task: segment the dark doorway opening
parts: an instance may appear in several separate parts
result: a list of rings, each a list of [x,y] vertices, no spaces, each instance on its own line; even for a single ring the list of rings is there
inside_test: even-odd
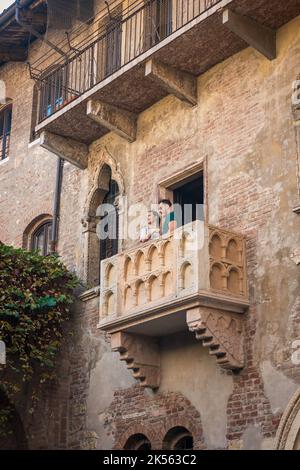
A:
[[[203,173],[198,173],[176,184],[176,186],[172,188],[174,197],[174,207],[176,215],[177,224],[178,226],[185,225],[196,220],[204,220],[204,182]]]
[[[105,73],[105,77],[109,76],[120,68],[121,64],[121,52],[122,32],[122,28],[121,17],[117,17],[110,20],[106,28],[106,50]]]
[[[167,37],[172,33],[173,4],[173,0],[145,0],[145,10],[144,14],[145,22],[144,30],[145,38],[145,50],[149,49]]]
[[[194,444],[193,437],[189,430],[184,427],[179,426],[173,428],[168,431],[164,439],[163,444],[163,450],[193,450]]]
[[[119,194],[119,190],[118,185],[115,180],[110,179],[109,184],[109,189],[104,198],[101,204],[106,206],[105,211],[105,215],[101,219],[100,223],[101,227],[101,232],[107,236],[104,238],[100,239],[100,262],[105,259],[112,257],[118,253],[118,238],[119,222],[118,209],[116,205],[116,201]]]
[[[124,449],[125,450],[139,450],[144,451],[151,450],[151,444],[148,438],[143,434],[135,434],[130,437],[125,444]]]
[[[0,390],[0,409],[5,411],[5,415],[7,420],[2,422],[2,426],[4,426],[3,433],[0,433],[0,450],[27,450],[28,446],[25,432],[22,421],[18,412],[15,406],[10,402],[8,398],[3,391]]]

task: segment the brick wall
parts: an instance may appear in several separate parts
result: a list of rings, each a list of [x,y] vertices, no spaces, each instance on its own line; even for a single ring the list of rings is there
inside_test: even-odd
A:
[[[138,385],[129,389],[117,391],[111,404],[107,411],[107,418],[105,424],[105,428],[108,434],[112,434],[115,442],[114,449],[123,449],[129,437],[135,434],[143,434],[149,439],[152,449],[162,449],[164,439],[168,431],[176,427],[184,427],[190,431],[194,437],[194,449],[205,449],[200,414],[187,399],[179,393],[172,392],[158,395],[153,397],[146,394]]]
[[[297,200],[296,169],[296,150],[290,100],[292,83],[299,72],[300,40],[299,19],[281,30],[278,35],[279,58],[270,63],[250,48],[217,66],[199,78],[199,106],[190,108],[169,96],[139,116],[137,141],[131,145],[110,133],[91,146],[88,169],[83,172],[69,165],[65,165],[59,235],[59,251],[66,264],[81,275],[84,270],[84,242],[81,223],[96,174],[106,155],[115,160],[124,179],[125,191],[130,203],[142,202],[148,205],[156,201],[158,183],[195,162],[206,162],[206,186],[209,222],[230,229],[239,231],[247,236],[247,264],[251,302],[246,324],[246,368],[239,373],[225,375],[233,388],[226,397],[225,447],[239,448],[247,445],[245,435],[253,428],[257,429],[260,446],[271,445],[281,415],[292,393],[300,384],[299,367],[291,362],[292,342],[299,337],[299,269],[291,258],[299,243],[300,218],[291,211]],[[98,300],[94,298],[77,308],[74,322],[69,328],[75,332],[70,338],[66,331],[66,343],[59,360],[58,382],[45,392],[45,398],[34,415],[23,417],[31,448],[102,448],[106,442],[120,449],[129,435],[127,427],[137,432],[145,431],[155,447],[160,447],[165,432],[174,424],[188,427],[194,433],[198,449],[205,447],[204,411],[194,405],[181,391],[182,385],[175,377],[171,389],[151,396],[132,384],[129,371],[119,365],[118,356],[109,352],[109,340],[97,330]],[[13,121],[11,157],[0,166],[0,240],[21,247],[24,229],[39,214],[52,213],[52,206],[56,158],[38,147],[28,148],[31,125],[30,119],[33,84],[24,65],[10,64],[1,68],[1,77],[8,82],[8,96],[13,99]],[[194,365],[191,361],[186,364],[191,382],[194,375]],[[214,423],[214,400],[219,399],[211,393],[211,419]],[[198,387],[200,395],[203,385],[199,376]],[[92,382],[96,391],[91,399]],[[276,402],[272,388],[277,392],[278,398]],[[139,418],[130,417],[135,412]]]

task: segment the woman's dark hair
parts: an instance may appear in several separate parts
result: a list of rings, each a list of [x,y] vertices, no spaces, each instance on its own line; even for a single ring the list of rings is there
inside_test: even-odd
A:
[[[159,226],[160,224],[160,216],[158,212],[154,210],[150,210],[147,212],[153,214],[155,221],[156,225]]]
[[[161,203],[164,204],[168,205],[170,207],[172,206],[172,202],[168,199],[161,199],[159,202],[160,205]]]

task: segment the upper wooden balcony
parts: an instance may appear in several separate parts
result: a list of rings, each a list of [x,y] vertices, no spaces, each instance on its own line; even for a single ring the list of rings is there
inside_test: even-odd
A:
[[[177,229],[173,235],[149,242],[105,260],[101,264],[100,311],[99,328],[111,334],[113,350],[121,351],[121,357],[129,364],[129,368],[138,369],[136,376],[146,386],[156,383],[159,377],[145,372],[141,373],[138,363],[148,364],[152,372],[157,356],[157,338],[185,330],[189,330],[210,349],[210,354],[215,356],[220,366],[229,369],[238,369],[243,367],[243,313],[249,305],[248,299],[245,248],[245,239],[241,235],[196,221]],[[136,354],[134,367],[129,359]],[[144,352],[141,359],[139,349]]]
[[[32,69],[38,81],[37,118],[36,132],[46,131],[87,145],[112,130],[131,141],[136,138],[136,115],[171,93],[193,106],[197,100],[197,86],[196,77],[215,65],[250,45],[258,50],[270,60],[276,58],[276,29],[300,14],[300,2],[296,0],[151,0],[120,1],[116,0],[111,3],[110,16],[102,12],[95,23],[90,26],[92,32],[76,46],[71,48],[67,58],[58,59],[45,69],[41,64],[41,59]],[[78,165],[84,167],[84,162],[79,160]]]

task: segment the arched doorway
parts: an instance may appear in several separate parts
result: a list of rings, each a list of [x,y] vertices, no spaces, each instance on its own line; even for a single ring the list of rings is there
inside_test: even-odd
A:
[[[280,450],[300,450],[300,388],[294,395],[290,401],[281,419],[277,432],[275,442],[275,449]]]
[[[126,442],[124,446],[124,450],[135,450],[146,451],[151,450],[151,444],[148,438],[143,434],[135,434],[131,436],[130,436]]]
[[[0,390],[0,409],[5,411],[8,415],[8,420],[5,426],[5,432],[0,432],[0,450],[26,450],[28,447],[24,429],[22,421],[17,411],[15,406],[11,403],[3,391]]]
[[[179,426],[170,429],[167,433],[163,441],[163,450],[192,450],[194,445],[193,438],[192,434],[185,427]]]

